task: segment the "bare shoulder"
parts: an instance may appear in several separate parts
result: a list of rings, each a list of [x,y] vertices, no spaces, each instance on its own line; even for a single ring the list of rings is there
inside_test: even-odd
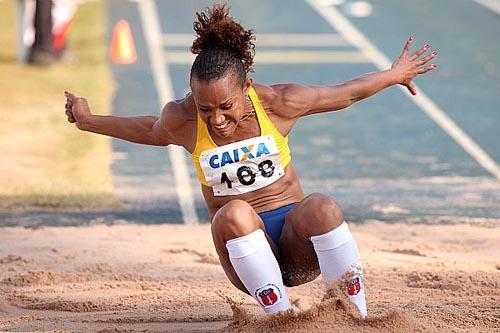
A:
[[[172,140],[172,143],[186,147],[188,150],[191,145],[192,138],[190,134],[193,133],[193,129],[195,128],[197,119],[195,106],[193,98],[191,94],[187,94],[184,98],[177,100],[168,102],[162,109],[160,120],[161,126],[167,133],[169,133]]]
[[[191,120],[196,120],[196,111],[193,98],[192,98],[191,94],[187,94],[184,98],[168,102],[163,108],[161,113],[162,123],[164,120],[166,125],[170,128],[174,128],[181,127],[187,122]]]
[[[275,101],[279,96],[278,95],[278,91],[272,88],[274,87],[272,86],[262,84],[254,83],[252,85],[256,92],[258,96],[260,101],[266,103],[271,103]]]
[[[314,92],[310,87],[295,83],[281,83],[277,84],[269,85],[253,84],[262,103],[269,106],[273,113],[281,117],[288,118],[295,118],[299,116],[309,107],[309,102]]]

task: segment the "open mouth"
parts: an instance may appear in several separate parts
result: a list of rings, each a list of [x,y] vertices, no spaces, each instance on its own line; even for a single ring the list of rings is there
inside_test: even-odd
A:
[[[228,129],[230,126],[232,122],[228,120],[223,123],[219,125],[212,125],[212,127],[218,131],[222,132]]]
[[[215,125],[213,126],[217,129],[222,129],[226,128],[229,124],[229,121],[227,121],[225,122],[220,125]]]

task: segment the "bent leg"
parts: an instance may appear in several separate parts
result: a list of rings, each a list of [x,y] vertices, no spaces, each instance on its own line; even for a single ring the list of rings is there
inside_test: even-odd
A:
[[[366,317],[366,306],[361,266],[359,252],[347,225],[344,221],[343,213],[340,206],[333,198],[320,194],[311,194],[287,215],[283,233],[280,240],[280,248],[286,285],[298,285],[312,280],[321,272],[327,287],[347,273],[353,273],[350,286],[346,292],[348,299],[357,305],[362,315]]]
[[[314,280],[320,273],[320,268],[317,256],[310,238],[312,236],[324,234],[338,227],[343,221],[343,214],[341,209],[334,199],[324,195],[315,193],[310,195],[305,198],[293,209],[287,214],[280,241],[280,251],[286,286],[296,286]]]
[[[284,287],[280,269],[273,251],[264,231],[263,222],[250,205],[244,201],[238,200],[233,200],[221,208],[215,215],[212,221],[212,234],[218,255],[223,268],[230,281],[238,288],[254,297],[266,312],[284,311],[290,308],[290,303]]]
[[[213,241],[222,267],[226,275],[234,286],[246,293],[249,293],[239,278],[230,261],[228,250],[225,243],[229,240],[238,238],[249,234],[259,229],[264,229],[264,226],[259,217],[247,203],[234,200],[219,209],[213,218],[211,224],[211,229]]]

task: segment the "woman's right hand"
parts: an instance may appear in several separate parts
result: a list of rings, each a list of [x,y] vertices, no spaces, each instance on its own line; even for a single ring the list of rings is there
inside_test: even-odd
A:
[[[66,114],[70,123],[75,123],[78,129],[83,130],[85,129],[85,125],[87,120],[91,115],[90,109],[86,99],[81,97],[78,97],[67,91],[64,92],[66,98],[65,111]]]

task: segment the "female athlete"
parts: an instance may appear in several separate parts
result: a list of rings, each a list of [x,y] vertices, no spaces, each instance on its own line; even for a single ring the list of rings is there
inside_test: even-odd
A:
[[[216,4],[211,8],[199,13],[193,27],[197,35],[190,50],[197,55],[191,68],[190,79],[191,92],[181,99],[167,103],[159,116],[133,117],[98,116],[91,113],[86,100],[66,91],[66,115],[80,130],[93,132],[137,143],[160,146],[177,145],[184,147],[191,155],[210,216],[212,236],[222,267],[233,285],[252,296],[266,312],[285,311],[291,307],[285,287],[296,286],[315,279],[320,273],[327,285],[348,273],[351,281],[345,291],[347,298],[356,305],[363,317],[367,314],[364,286],[359,253],[340,206],[333,198],[316,192],[305,197],[292,162],[287,137],[299,118],[309,115],[343,109],[388,87],[398,84],[405,86],[412,94],[416,94],[412,79],[433,69],[436,65],[426,65],[437,53],[424,54],[430,49],[428,44],[412,54],[408,52],[414,38],[408,39],[399,58],[395,60],[390,69],[365,75],[339,85],[323,86],[306,86],[299,84],[278,84],[269,86],[255,83],[246,75],[252,69],[254,49],[252,30],[246,30],[230,16],[226,5]]]

